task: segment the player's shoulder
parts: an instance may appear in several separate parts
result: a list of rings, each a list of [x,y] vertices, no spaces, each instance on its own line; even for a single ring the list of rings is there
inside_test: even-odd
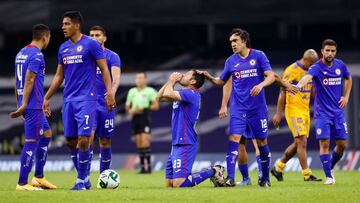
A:
[[[334,62],[338,65],[342,66],[346,66],[344,61],[340,59],[336,58],[334,58]]]
[[[251,49],[251,54],[258,56],[266,56],[265,53],[261,50],[255,49]]]
[[[110,56],[120,58],[118,54],[114,51],[110,49],[106,48],[105,50],[107,51]]]

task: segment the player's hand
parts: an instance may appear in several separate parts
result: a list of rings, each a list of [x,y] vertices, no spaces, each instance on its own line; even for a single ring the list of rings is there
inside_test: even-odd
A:
[[[341,97],[341,98],[338,103],[339,103],[341,108],[345,108],[347,106],[348,102],[348,98],[346,97]]]
[[[135,114],[139,114],[143,113],[144,109],[143,107],[140,107],[136,108],[136,109],[134,113]]]
[[[107,108],[109,112],[112,111],[113,107],[114,109],[116,105],[116,103],[115,99],[112,93],[106,93],[105,98],[106,100]]]
[[[169,76],[169,80],[175,82],[179,82],[183,76],[180,72],[174,72]]]
[[[43,109],[44,114],[45,112],[46,117],[50,117],[51,115],[50,104],[50,100],[46,99],[44,99],[43,103],[43,107],[42,107]]]
[[[263,88],[263,86],[259,84],[255,86],[251,89],[251,90],[250,92],[251,96],[256,96],[260,93]]]
[[[197,73],[200,74],[204,75],[207,79],[208,77],[209,79],[210,75],[208,71],[203,71],[197,70]]]
[[[17,118],[23,115],[24,112],[27,106],[28,105],[24,105],[23,103],[23,105],[19,107],[16,111],[10,113],[9,115],[13,118]]]
[[[281,120],[281,115],[277,113],[276,112],[272,119],[273,123],[276,129],[277,128],[278,130]]]
[[[222,119],[227,117],[228,115],[228,113],[227,106],[221,106],[221,107],[218,114],[219,114],[219,118]]]
[[[294,95],[300,90],[295,86],[289,83],[290,82],[286,82],[284,83],[285,87],[285,90],[290,93]]]

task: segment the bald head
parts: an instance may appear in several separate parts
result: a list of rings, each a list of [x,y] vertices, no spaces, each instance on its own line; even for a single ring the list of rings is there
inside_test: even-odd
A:
[[[313,64],[319,59],[317,52],[313,49],[309,49],[305,51],[303,55],[302,61],[304,62],[304,65],[307,69],[308,68]]]

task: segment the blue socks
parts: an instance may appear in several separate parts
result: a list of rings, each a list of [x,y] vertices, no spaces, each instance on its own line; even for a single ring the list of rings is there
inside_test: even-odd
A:
[[[71,154],[71,158],[73,162],[74,166],[75,169],[78,170],[78,154],[79,150],[77,149],[73,150],[72,150],[70,154]]]
[[[88,165],[87,176],[90,176],[91,167],[91,163],[93,155],[93,149],[91,145],[89,147],[89,160]]]
[[[265,146],[259,146],[260,155],[261,165],[262,176],[261,179],[264,180],[270,181],[269,175],[270,167],[271,156],[269,148],[270,147],[266,144]]]
[[[341,154],[339,154],[334,150],[333,149],[331,160],[331,170],[332,170],[338,161],[342,158],[343,154],[339,155]]]
[[[111,164],[111,158],[112,154],[111,151],[111,147],[107,148],[100,148],[100,173],[101,173],[105,170],[109,169]]]
[[[227,169],[228,177],[233,180],[235,179],[235,166],[237,161],[238,155],[238,150],[239,144],[238,142],[228,141],[228,146],[226,160],[227,165]]]
[[[36,150],[36,158],[35,173],[35,177],[39,178],[43,178],[44,176],[44,168],[46,161],[48,153],[48,146],[51,140],[51,138],[44,137],[40,137]]]
[[[243,180],[245,180],[249,179],[248,166],[248,164],[238,164],[238,167],[241,174],[243,178]]]
[[[320,154],[320,158],[323,168],[324,172],[325,172],[326,177],[332,178],[331,171],[331,163],[330,154],[322,154],[321,156]]]
[[[262,177],[262,168],[260,156],[259,154],[257,157],[256,155],[256,159],[258,166],[258,176],[260,180]]]
[[[77,178],[83,180],[86,178],[88,173],[87,174],[89,162],[89,150],[88,150],[84,152],[80,150],[79,149],[78,155],[79,153],[78,166],[78,174]]]
[[[185,180],[180,186],[181,187],[192,187],[196,185],[197,185],[210,177],[214,176],[215,172],[214,169],[206,169],[208,170],[200,171],[200,172],[189,175]]]
[[[28,183],[28,176],[32,168],[33,163],[33,159],[36,147],[37,147],[37,142],[25,142],[22,150],[20,164],[20,172],[18,184],[20,185],[24,185]]]

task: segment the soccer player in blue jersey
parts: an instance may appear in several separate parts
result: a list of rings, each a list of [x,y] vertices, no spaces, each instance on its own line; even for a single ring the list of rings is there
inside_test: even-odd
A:
[[[92,156],[93,152],[94,138],[95,134],[99,138],[100,152],[100,173],[110,168],[111,162],[111,139],[114,130],[115,108],[110,113],[107,109],[105,100],[104,96],[106,92],[106,87],[105,87],[101,72],[97,67],[96,78],[97,100],[96,111],[93,129],[92,134],[90,140],[90,155],[89,162],[91,163]],[[104,53],[111,77],[112,81],[112,91],[114,98],[118,88],[120,84],[121,66],[121,62],[118,54],[109,49],[105,47],[105,43],[107,40],[106,32],[104,28],[98,25],[96,25],[92,27],[91,26],[89,36],[95,39],[100,43]],[[90,163],[89,165],[89,174],[90,172]]]
[[[25,141],[21,155],[19,180],[15,190],[38,190],[38,188],[56,189],[56,186],[45,179],[44,174],[44,168],[47,157],[48,145],[51,139],[52,133],[48,122],[42,110],[44,90],[45,64],[44,56],[41,50],[47,49],[50,39],[50,30],[47,25],[39,24],[32,27],[32,39],[31,43],[20,50],[15,59],[15,75],[16,81],[15,92],[18,110],[10,113],[11,118],[16,118],[22,116],[24,121],[25,135]],[[35,176],[32,180],[32,185],[28,184],[28,176],[32,168],[34,153],[36,159]]]
[[[195,160],[197,149],[197,134],[195,130],[196,123],[199,117],[201,102],[201,96],[198,89],[203,85],[205,78],[194,69],[193,69],[184,74],[184,75],[177,72],[170,75],[169,79],[159,91],[157,98],[161,100],[169,101],[173,101],[172,124],[172,150],[167,162],[166,171],[166,187],[192,187],[200,183],[209,178],[214,178],[218,180],[223,179],[223,167],[219,165],[197,173],[192,174],[192,166]],[[174,89],[174,85],[178,83],[183,86],[183,89],[176,91]]]
[[[248,168],[248,154],[246,148],[246,144],[248,140],[251,140],[253,144],[255,150],[257,165],[258,163],[258,168],[259,176],[261,176],[261,163],[260,154],[256,140],[251,132],[246,132],[241,138],[239,142],[238,155],[238,168],[242,176],[242,181],[236,183],[236,185],[241,186],[251,185],[251,179],[249,175]],[[219,118],[222,119],[226,118],[228,115],[228,105],[230,98],[232,86],[232,77],[229,78],[229,79],[223,87],[223,95],[221,105],[221,107],[219,111]]]
[[[324,184],[329,185],[335,184],[335,179],[333,171],[335,165],[341,158],[347,145],[348,134],[347,125],[344,115],[343,109],[347,106],[349,99],[352,86],[352,78],[345,64],[342,60],[335,58],[337,51],[337,43],[331,39],[323,40],[321,52],[323,57],[310,67],[306,75],[300,80],[296,86],[299,90],[305,86],[311,79],[315,88],[315,101],[314,116],[315,120],[316,136],[319,141],[320,149],[320,159],[326,176],[326,180]],[[336,144],[331,156],[329,152],[330,138],[336,139]],[[343,92],[343,79],[345,79],[344,85],[345,89]]]
[[[224,85],[229,78],[232,77],[232,89],[230,106],[231,110],[230,115],[230,127],[228,148],[226,158],[228,175],[226,182],[226,186],[235,186],[234,176],[240,138],[246,131],[250,131],[256,139],[259,147],[261,163],[262,175],[259,179],[258,184],[261,187],[270,187],[269,169],[270,159],[271,156],[269,147],[267,143],[268,119],[268,115],[265,97],[264,87],[268,86],[275,81],[275,75],[271,68],[269,61],[263,52],[255,49],[250,49],[250,37],[248,32],[239,28],[232,29],[229,40],[234,53],[226,60],[224,69],[220,77],[213,77],[206,71],[202,72],[211,82],[217,85]]]
[[[63,14],[62,27],[64,35],[68,40],[61,45],[58,52],[58,64],[56,73],[52,83],[45,96],[43,109],[47,116],[51,116],[50,105],[50,99],[65,79],[63,100],[62,115],[64,134],[66,138],[66,144],[71,151],[71,156],[78,173],[76,182],[72,190],[83,190],[90,188],[91,184],[87,173],[89,161],[89,139],[93,127],[96,110],[96,101],[97,97],[96,86],[96,65],[100,68],[106,89],[105,98],[107,108],[110,112],[115,105],[114,94],[112,91],[110,75],[101,45],[95,40],[81,33],[81,25],[83,21],[81,13],[77,11],[69,11]]]

